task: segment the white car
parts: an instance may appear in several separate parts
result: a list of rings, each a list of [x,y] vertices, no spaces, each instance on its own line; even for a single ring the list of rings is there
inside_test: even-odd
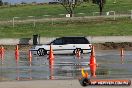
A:
[[[34,55],[44,56],[44,55],[48,54],[50,49],[50,46],[51,44],[54,54],[75,54],[76,50],[79,49],[81,53],[91,53],[91,45],[88,40],[87,38],[83,37],[59,37],[61,38],[57,38],[50,43],[48,44],[40,45],[36,45],[34,46],[30,49]]]

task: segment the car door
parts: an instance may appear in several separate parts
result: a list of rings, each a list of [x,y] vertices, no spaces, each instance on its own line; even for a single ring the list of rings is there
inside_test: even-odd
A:
[[[75,48],[75,45],[73,39],[74,38],[68,37],[64,37],[63,42],[63,47],[65,50],[66,51],[70,53],[74,53],[73,52]]]
[[[73,52],[73,47],[71,43],[70,45],[70,43],[65,41],[65,38],[61,37],[63,38],[59,38],[53,41],[52,44],[53,49],[57,54],[59,53],[66,54],[64,53],[69,53]]]
[[[63,49],[63,39],[62,38],[58,38],[51,43],[52,45],[53,50],[55,51],[59,51]]]

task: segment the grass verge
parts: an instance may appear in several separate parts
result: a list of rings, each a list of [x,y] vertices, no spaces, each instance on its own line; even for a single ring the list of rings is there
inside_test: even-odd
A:
[[[33,34],[40,34],[42,38],[43,37],[52,37],[69,36],[125,36],[132,35],[132,20],[126,19],[124,19],[120,18],[122,19],[113,20],[109,20],[103,19],[105,20],[100,19],[91,21],[84,20],[78,21],[72,21],[58,22],[54,22],[53,26],[51,23],[51,22],[40,23],[36,23],[36,27],[33,27],[33,24],[30,23],[26,24],[16,24],[14,28],[13,29],[12,25],[0,25],[0,38],[19,38],[32,37]]]

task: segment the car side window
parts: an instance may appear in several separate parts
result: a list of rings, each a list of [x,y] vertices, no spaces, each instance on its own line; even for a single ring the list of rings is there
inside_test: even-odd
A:
[[[67,37],[69,38],[64,38],[64,44],[89,44],[89,42],[86,38],[82,37]]]
[[[83,38],[77,38],[79,39],[74,39],[76,40],[76,44],[89,44],[89,41],[87,39]]]
[[[65,44],[74,44],[75,43],[73,39],[71,38],[65,38],[64,41]]]
[[[62,45],[63,43],[62,39],[60,38],[55,40],[51,43],[54,45]]]

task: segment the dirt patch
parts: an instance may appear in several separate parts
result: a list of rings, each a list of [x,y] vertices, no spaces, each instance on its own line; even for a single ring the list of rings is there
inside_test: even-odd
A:
[[[31,47],[33,45],[18,45],[19,49],[19,50],[24,51],[28,51]],[[15,50],[16,49],[16,45],[3,45],[4,49],[7,50]]]
[[[105,50],[118,49],[123,48],[127,50],[132,50],[132,42],[125,42],[117,43],[111,42],[107,42],[105,43],[95,43],[93,44],[97,50]],[[22,50],[26,51],[30,49],[32,45],[19,45],[19,49]],[[13,45],[3,45],[6,50],[15,50],[15,47],[17,46]]]
[[[107,42],[105,43],[96,43],[94,44],[96,48],[96,49],[107,50],[114,49],[118,49],[123,48],[127,50],[132,50],[132,42],[125,42],[117,43],[111,42]]]

